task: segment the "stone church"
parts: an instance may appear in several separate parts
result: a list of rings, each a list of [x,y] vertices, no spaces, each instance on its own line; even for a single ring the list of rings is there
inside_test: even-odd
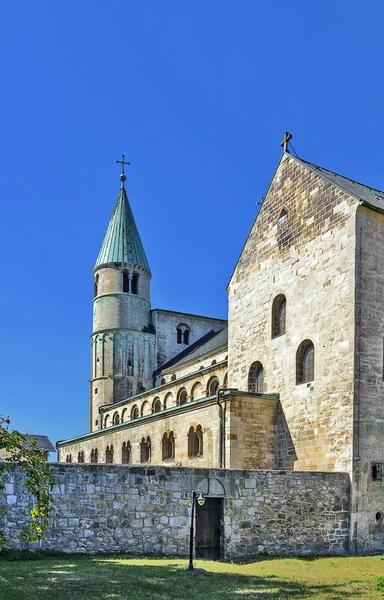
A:
[[[124,158],[117,201],[94,267],[94,284],[91,381],[90,386],[90,433],[57,443],[59,462],[85,463],[145,464],[189,467],[326,472],[347,472],[351,479],[351,531],[374,549],[384,549],[384,193],[291,155],[287,143],[228,285],[229,321],[150,307],[151,272],[125,190]]]

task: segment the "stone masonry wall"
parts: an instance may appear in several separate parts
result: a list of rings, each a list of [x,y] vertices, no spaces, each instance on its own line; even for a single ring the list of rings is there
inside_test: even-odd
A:
[[[357,235],[358,243],[356,260],[358,266],[356,300],[356,366],[355,451],[355,470],[353,482],[353,528],[357,543],[356,552],[381,551],[384,547],[384,365],[384,216],[367,208],[360,207],[357,213]],[[372,465],[378,465],[377,479],[373,477]]]
[[[195,489],[210,496],[223,498],[221,534],[222,559],[233,559],[262,553],[303,555],[330,554],[346,554],[348,546],[349,476],[339,473],[307,473],[272,471],[234,471],[157,467],[135,467],[111,465],[78,465],[54,464],[52,468],[56,483],[54,490],[54,510],[43,548],[71,552],[131,552],[137,554],[176,554],[186,557],[188,550],[191,502],[185,503]],[[17,538],[22,527],[26,525],[30,500],[23,487],[24,474],[16,468],[6,486],[6,492],[0,495],[0,506],[7,506],[7,516],[1,523],[13,547],[20,547]]]
[[[299,470],[352,471],[354,367],[355,228],[356,201],[291,156],[285,154],[278,167],[262,206],[240,257],[229,285],[229,386],[247,390],[249,369],[254,361],[260,361],[264,368],[264,393],[279,393],[281,403],[279,422],[279,467]],[[296,353],[303,340],[311,340],[314,346],[314,381],[298,384],[296,380]],[[286,332],[278,337],[272,337],[272,301],[281,293],[286,296]],[[279,222],[283,208],[288,215]]]

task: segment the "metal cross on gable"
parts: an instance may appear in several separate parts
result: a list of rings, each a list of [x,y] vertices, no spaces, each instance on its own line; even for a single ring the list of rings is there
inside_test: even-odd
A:
[[[288,145],[290,141],[292,138],[292,134],[288,133],[290,132],[285,132],[283,141],[280,144],[280,146],[282,146],[285,152],[289,152],[288,147]]]

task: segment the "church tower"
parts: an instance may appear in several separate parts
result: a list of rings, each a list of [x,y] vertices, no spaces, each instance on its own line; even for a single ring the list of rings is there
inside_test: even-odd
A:
[[[124,154],[122,162],[121,185],[115,207],[100,249],[93,272],[94,283],[92,349],[92,374],[90,394],[90,430],[95,431],[101,427],[99,408],[103,405],[115,403],[153,387],[153,372],[155,368],[155,331],[151,323],[150,286],[151,272],[132,212],[125,187],[126,178],[124,171]]]

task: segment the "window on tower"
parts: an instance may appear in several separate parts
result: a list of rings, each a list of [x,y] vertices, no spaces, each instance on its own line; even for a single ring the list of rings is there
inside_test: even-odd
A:
[[[99,279],[99,275],[97,274],[94,281],[94,296],[95,298],[98,294],[98,287]]]
[[[190,329],[188,325],[184,324],[181,324],[177,326],[177,342],[178,344],[182,344],[189,345]]]
[[[129,291],[129,272],[125,270],[123,272],[123,292],[128,293]]]
[[[139,275],[138,273],[134,273],[132,277],[131,288],[131,292],[134,294],[138,294],[139,292]]]

